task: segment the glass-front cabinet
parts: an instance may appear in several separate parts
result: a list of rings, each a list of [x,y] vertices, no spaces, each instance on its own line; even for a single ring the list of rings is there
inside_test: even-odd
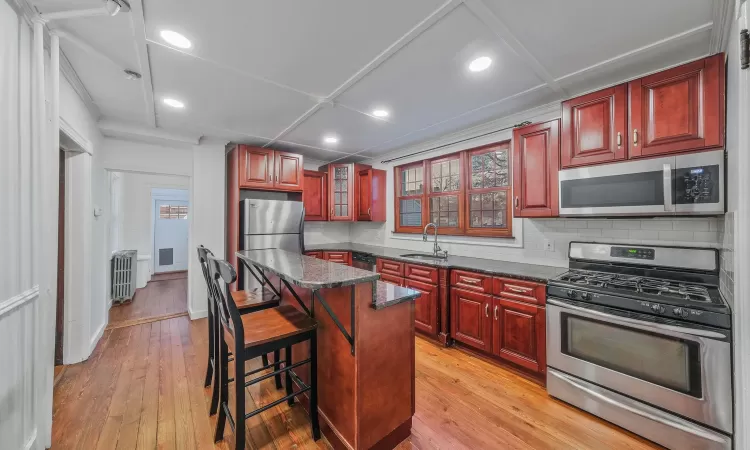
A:
[[[335,221],[349,221],[353,220],[353,190],[353,164],[331,164],[329,167],[329,179],[330,183],[329,187],[330,197],[330,220]]]

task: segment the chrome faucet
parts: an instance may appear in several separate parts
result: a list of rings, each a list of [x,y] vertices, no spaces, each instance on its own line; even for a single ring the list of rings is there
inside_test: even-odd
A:
[[[427,243],[427,230],[431,225],[434,229],[434,242],[433,255],[436,257],[440,256],[441,249],[438,244],[438,225],[434,223],[429,223],[424,227],[423,234],[423,241]],[[449,252],[445,251],[442,251],[443,255],[442,256],[443,258],[447,258]]]

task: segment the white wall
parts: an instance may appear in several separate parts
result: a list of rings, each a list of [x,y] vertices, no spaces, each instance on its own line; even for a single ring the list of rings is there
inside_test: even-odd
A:
[[[31,33],[29,27],[6,2],[0,2],[0,246],[4,252],[0,281],[0,359],[3,363],[0,373],[0,450],[13,450],[24,448],[30,443],[30,448],[41,448],[36,437],[44,425],[40,418],[40,403],[36,396],[45,393],[36,382],[47,368],[37,365],[38,349],[39,288],[34,255],[33,215],[32,211],[34,170],[32,166],[31,129]]]
[[[100,166],[101,170],[147,174],[160,174],[155,179],[169,180],[173,182],[175,176],[188,178],[189,182],[191,211],[190,218],[190,225],[188,277],[188,311],[193,319],[206,316],[207,310],[204,281],[199,267],[194,249],[199,243],[212,248],[216,255],[223,257],[225,229],[224,221],[225,185],[225,142],[210,142],[195,146],[177,145],[173,147],[111,138],[105,138],[102,144]],[[110,191],[104,182],[100,189]],[[106,238],[103,245],[107,246]]]

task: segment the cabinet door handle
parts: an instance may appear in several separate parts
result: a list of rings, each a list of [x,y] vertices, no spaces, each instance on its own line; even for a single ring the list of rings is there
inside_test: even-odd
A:
[[[508,285],[506,285],[506,288],[511,291],[513,292],[525,294],[528,292],[526,289],[516,287]]]
[[[371,216],[371,208],[368,208],[367,212],[368,216]]]
[[[638,145],[638,131],[639,130],[635,129],[633,131],[633,145],[636,146]]]
[[[487,302],[485,305],[485,316],[488,317],[489,317],[489,305]]]
[[[332,208],[331,211],[331,216],[334,216],[334,208]]]
[[[617,146],[620,147],[622,146],[622,134],[623,133],[619,132],[617,134]]]
[[[515,207],[518,208],[519,208],[519,198],[517,195],[515,198]]]
[[[497,320],[498,320],[498,307],[496,304],[494,307],[494,319]]]
[[[278,175],[275,176],[275,181],[278,182]]]

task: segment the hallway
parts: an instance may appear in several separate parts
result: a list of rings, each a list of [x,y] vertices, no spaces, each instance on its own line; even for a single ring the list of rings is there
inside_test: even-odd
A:
[[[152,322],[159,320],[187,315],[187,271],[159,274],[154,274],[151,279],[144,288],[138,289],[132,301],[121,305],[113,305],[109,312],[109,319],[108,330]]]

